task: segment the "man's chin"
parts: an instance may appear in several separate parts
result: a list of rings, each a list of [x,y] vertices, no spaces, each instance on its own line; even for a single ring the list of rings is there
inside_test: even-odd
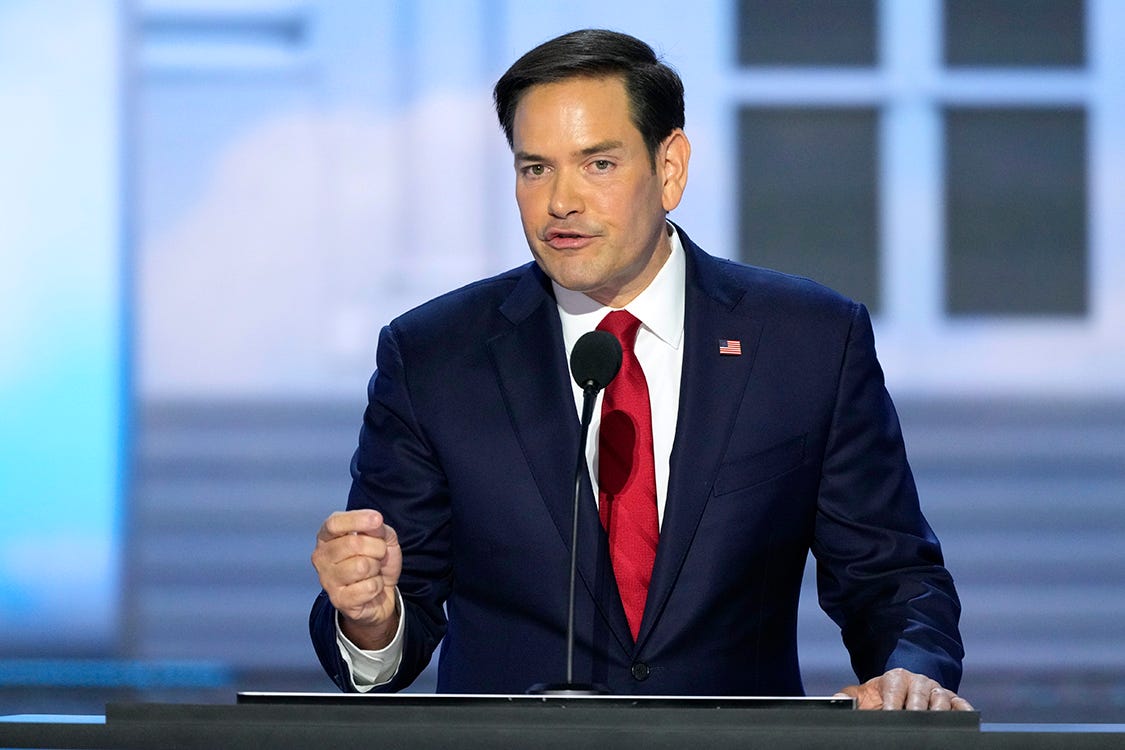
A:
[[[547,262],[542,255],[536,253],[535,258],[538,267],[553,281],[560,286],[571,291],[586,293],[598,287],[597,281],[590,276],[589,269],[590,265],[588,259],[573,258],[565,260],[556,257]]]

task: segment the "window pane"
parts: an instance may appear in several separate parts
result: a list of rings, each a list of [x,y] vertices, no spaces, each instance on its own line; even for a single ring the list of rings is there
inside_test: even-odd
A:
[[[1083,66],[1085,59],[1084,5],[1081,0],[946,0],[944,8],[945,42],[945,59],[948,66]]]
[[[741,65],[776,65],[807,66],[830,65],[870,66],[876,63],[876,17],[874,0],[740,0],[738,9],[739,61]]]
[[[877,111],[872,108],[824,109],[744,108],[740,111],[740,234],[744,261],[813,278],[878,309],[879,295],[876,164]]]
[[[1085,314],[1087,310],[1086,155],[1086,117],[1081,109],[950,109],[946,111],[947,308],[951,314]]]

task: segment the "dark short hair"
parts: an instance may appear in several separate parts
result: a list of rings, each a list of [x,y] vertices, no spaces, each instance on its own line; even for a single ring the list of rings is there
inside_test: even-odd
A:
[[[676,71],[660,60],[648,44],[627,34],[601,29],[586,29],[568,33],[541,44],[520,57],[496,83],[493,94],[497,115],[510,147],[515,146],[513,134],[515,111],[524,93],[533,86],[576,78],[621,76],[628,96],[631,116],[653,160],[660,144],[676,129],[684,127],[684,91],[682,82]]]

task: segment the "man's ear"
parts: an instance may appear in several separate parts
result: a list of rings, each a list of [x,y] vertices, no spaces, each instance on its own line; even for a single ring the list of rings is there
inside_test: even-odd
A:
[[[665,139],[657,153],[657,171],[663,178],[662,201],[664,210],[669,212],[678,206],[687,184],[691,145],[682,129],[676,129]]]

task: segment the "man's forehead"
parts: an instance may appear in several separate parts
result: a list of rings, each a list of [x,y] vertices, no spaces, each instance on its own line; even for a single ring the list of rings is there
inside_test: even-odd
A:
[[[514,114],[514,140],[519,141],[559,127],[587,142],[576,145],[575,151],[590,151],[613,141],[620,148],[629,140],[641,137],[632,117],[629,100],[623,81],[617,76],[578,76],[555,82],[541,83],[531,87],[521,96]],[[519,151],[524,147],[514,143],[514,151]]]

